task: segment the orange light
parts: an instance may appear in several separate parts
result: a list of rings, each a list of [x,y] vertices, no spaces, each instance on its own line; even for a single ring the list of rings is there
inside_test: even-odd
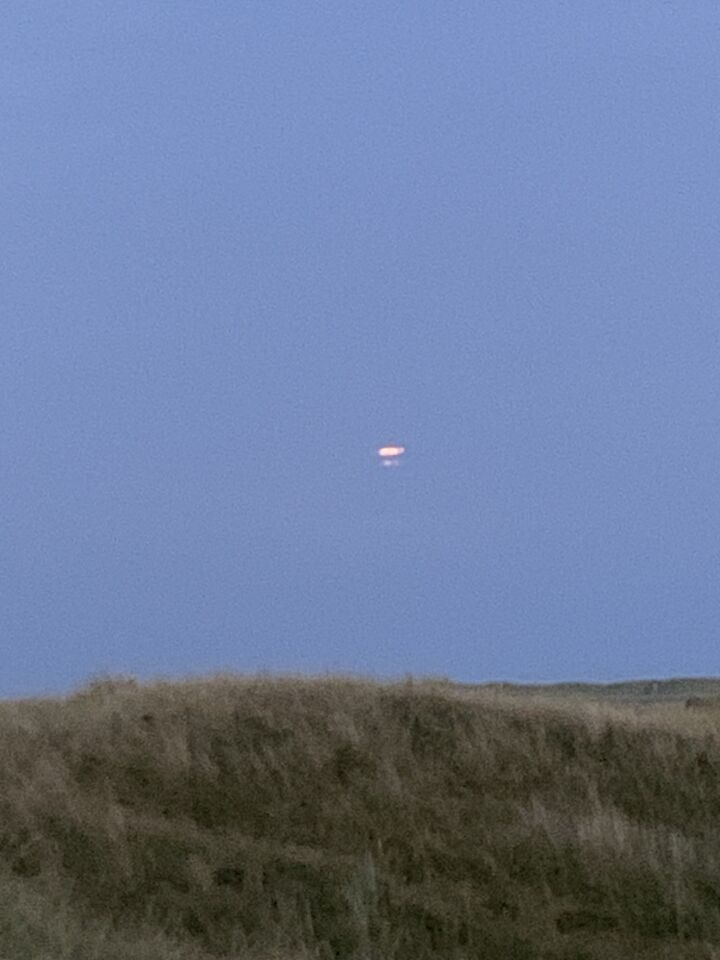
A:
[[[380,457],[396,457],[401,455],[406,451],[404,446],[387,445],[379,448],[378,453]]]

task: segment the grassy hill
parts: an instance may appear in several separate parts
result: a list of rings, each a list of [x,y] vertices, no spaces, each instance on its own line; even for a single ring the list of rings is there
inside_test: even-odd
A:
[[[686,698],[720,696],[720,680],[700,679],[540,686],[455,684],[445,680],[383,682],[355,677],[219,677],[144,684],[119,678],[94,681],[67,698],[0,702],[0,959],[5,960],[332,960],[423,960],[429,958],[500,960],[720,960],[720,709],[685,709]]]

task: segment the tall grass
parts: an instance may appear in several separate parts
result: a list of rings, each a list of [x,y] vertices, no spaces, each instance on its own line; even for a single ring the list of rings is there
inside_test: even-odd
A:
[[[0,960],[332,960],[423,960],[427,958],[590,960],[682,958],[720,960],[720,748],[716,710],[686,710],[682,701],[635,707],[569,692],[459,686],[443,680],[386,683],[359,678],[239,677],[220,675],[203,680],[141,684],[128,677],[93,681],[68,698],[0,702]]]

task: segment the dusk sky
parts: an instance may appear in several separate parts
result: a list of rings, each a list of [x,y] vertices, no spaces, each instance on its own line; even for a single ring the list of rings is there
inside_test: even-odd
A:
[[[0,11],[0,250],[1,697],[64,694],[101,672],[181,679],[217,671],[442,675],[461,682],[607,680],[720,674],[720,7],[715,0],[459,0],[455,2],[187,0],[5,0]],[[376,450],[385,443],[406,446],[398,468],[384,468]]]

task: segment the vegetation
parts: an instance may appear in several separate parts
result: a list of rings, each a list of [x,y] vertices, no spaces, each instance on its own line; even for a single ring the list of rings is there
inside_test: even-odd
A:
[[[221,675],[203,680],[141,684],[127,678],[98,679],[67,698],[1,702],[0,955],[1,960],[332,960],[461,960],[646,960],[720,960],[720,745],[717,726],[720,708],[685,709],[687,698],[718,695],[718,681],[676,681],[596,687],[585,685],[523,688],[496,684],[476,687],[435,680],[386,683],[360,678],[236,677]]]

